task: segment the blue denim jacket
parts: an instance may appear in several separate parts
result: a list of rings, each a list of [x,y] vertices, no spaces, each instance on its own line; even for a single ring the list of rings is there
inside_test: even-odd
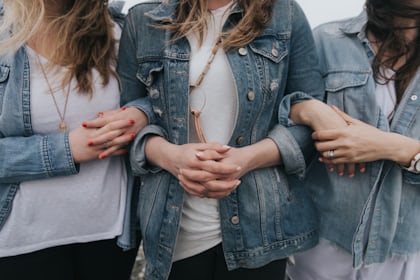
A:
[[[60,176],[68,176],[78,173],[78,167],[73,160],[69,143],[68,132],[45,135],[34,135],[31,122],[30,101],[30,70],[28,58],[25,47],[21,47],[15,54],[0,56],[0,231],[11,210],[14,197],[19,187],[20,182],[24,181],[42,179]],[[135,177],[131,176],[131,169],[128,168],[128,183],[126,213],[124,220],[123,234],[119,238],[118,243],[123,248],[133,248],[138,242],[136,234],[134,209],[136,208],[136,200],[131,200],[135,191],[134,184]],[[122,24],[123,18],[116,8],[111,5],[110,11],[116,22]],[[136,103],[138,107],[142,108],[142,100]],[[0,17],[4,8],[0,6]]]
[[[315,202],[319,210],[321,227],[320,237],[332,241],[353,254],[354,266],[358,267],[384,261],[388,257],[392,255],[406,256],[420,251],[420,175],[402,170],[398,164],[388,161],[377,161],[367,164],[366,174],[358,174],[353,178],[340,177],[335,173],[328,173],[323,164],[315,162],[310,168],[305,185],[310,189]],[[416,139],[420,138],[420,70],[409,85],[390,125],[377,104],[375,94],[375,82],[372,75],[371,62],[374,54],[365,36],[366,14],[362,14],[356,18],[322,25],[315,30],[315,39],[319,52],[325,82],[327,102],[336,106],[350,115],[382,130],[401,134]]]
[[[305,170],[304,156],[313,146],[310,136],[310,130],[302,126],[287,128],[281,124],[278,114],[280,106],[313,97],[322,99],[324,92],[311,30],[300,8],[293,0],[277,0],[274,5],[274,14],[271,23],[254,41],[240,49],[227,50],[226,54],[232,70],[238,94],[239,109],[237,122],[229,145],[239,147],[249,145],[268,137],[276,143],[285,165],[255,170],[241,178],[242,184],[227,197],[220,199],[221,224],[225,257],[229,270],[240,267],[255,268],[315,245],[317,241],[316,222],[312,203],[301,185],[294,183],[292,188],[288,182],[303,177]],[[162,135],[175,145],[188,143],[189,117],[188,103],[190,46],[186,38],[173,42],[168,32],[155,26],[162,22],[171,21],[178,1],[170,0],[169,3],[153,1],[140,4],[130,9],[122,36],[118,70],[122,80],[123,100],[129,101],[139,97],[148,96],[154,112],[153,124],[143,129],[134,142],[130,157],[135,174],[143,174],[140,190],[139,217],[147,262],[146,279],[166,279],[169,273],[183,202],[183,190],[177,179],[167,172],[148,165],[144,156],[144,139],[151,134]],[[229,30],[241,18],[241,9],[237,6],[231,12],[223,30]]]

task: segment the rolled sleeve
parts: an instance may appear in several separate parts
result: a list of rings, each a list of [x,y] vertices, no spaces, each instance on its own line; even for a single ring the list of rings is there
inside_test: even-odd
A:
[[[130,162],[132,171],[134,175],[139,175],[151,173],[158,173],[162,168],[154,166],[148,164],[147,159],[145,153],[145,147],[148,137],[152,135],[158,135],[163,137],[167,139],[167,135],[165,131],[159,126],[153,125],[149,125],[142,129],[139,133],[134,140],[130,150]]]

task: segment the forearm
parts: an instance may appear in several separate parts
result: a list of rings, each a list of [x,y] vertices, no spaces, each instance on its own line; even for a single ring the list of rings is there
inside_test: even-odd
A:
[[[145,148],[145,153],[146,159],[150,165],[153,165],[159,167],[168,171],[171,169],[168,164],[171,160],[167,157],[174,153],[174,147],[175,145],[169,142],[161,136],[156,135],[152,135],[147,137]]]
[[[384,137],[379,137],[378,148],[378,158],[391,160],[400,164],[403,166],[408,166],[415,155],[420,152],[420,141],[416,140],[397,133],[384,132]]]
[[[246,167],[243,167],[245,170],[250,171],[261,168],[273,166],[282,164],[281,156],[277,146],[271,139],[267,138],[254,144],[239,149],[241,154],[243,158],[242,162],[246,163]]]
[[[310,127],[314,130],[332,129],[346,126],[346,122],[328,105],[318,100],[312,99],[314,100],[308,100],[295,104],[291,108],[289,118],[296,124],[302,125],[306,125]]]

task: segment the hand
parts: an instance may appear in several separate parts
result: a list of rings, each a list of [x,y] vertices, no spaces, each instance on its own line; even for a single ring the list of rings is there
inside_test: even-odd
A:
[[[332,108],[345,120],[348,125],[343,128],[317,131],[313,133],[313,138],[316,142],[316,148],[322,155],[320,161],[330,164],[347,163],[362,163],[377,160],[381,158],[380,144],[379,142],[387,137],[386,133],[376,128],[351,117],[346,114],[335,107]],[[364,164],[361,164],[360,170],[364,172]],[[354,173],[354,168],[349,171]]]
[[[230,147],[215,143],[200,143],[179,145],[171,144],[159,136],[149,137],[146,147],[146,157],[151,163],[161,167],[166,170],[179,179],[180,184],[186,192],[192,195],[200,197],[219,198],[226,196],[235,188],[239,185],[239,180],[235,179],[228,179],[232,173],[236,172],[240,167],[233,164],[219,162],[226,157],[226,152],[230,150]]]
[[[91,146],[99,146],[103,147],[104,143],[106,143],[106,148],[99,155],[100,158],[104,158],[113,155],[118,154],[120,149],[124,148],[129,142],[133,140],[138,132],[148,124],[147,116],[142,111],[131,107],[127,108],[123,107],[112,111],[98,113],[98,118],[88,121],[83,122],[82,126],[86,128],[94,128],[99,130],[95,137],[88,140]]]
[[[73,130],[69,132],[69,137],[70,147],[72,154],[74,162],[79,163],[99,158],[105,158],[100,156],[107,148],[107,143],[105,140],[102,144],[92,145],[89,141],[89,139],[93,138],[102,133],[102,132],[96,129],[80,127]],[[113,153],[113,155],[120,155],[128,152],[126,149],[116,149]]]

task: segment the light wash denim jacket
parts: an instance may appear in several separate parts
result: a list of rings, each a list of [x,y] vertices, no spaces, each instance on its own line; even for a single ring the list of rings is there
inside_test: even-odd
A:
[[[302,126],[286,127],[279,123],[279,107],[313,97],[322,99],[324,92],[321,74],[310,28],[300,8],[293,0],[275,0],[273,19],[267,28],[254,41],[240,49],[228,50],[226,54],[232,70],[238,94],[239,109],[237,121],[229,145],[239,147],[249,145],[268,137],[276,143],[285,165],[255,170],[243,176],[241,185],[227,197],[220,199],[221,226],[225,258],[229,269],[242,267],[253,268],[264,265],[275,259],[285,258],[292,253],[310,248],[317,243],[316,221],[312,202],[300,184],[289,185],[289,181],[304,177],[305,169],[304,149],[306,155],[313,146],[309,129]],[[144,141],[148,134],[156,134],[164,136],[171,142],[179,145],[188,143],[190,114],[188,109],[190,48],[187,38],[172,42],[169,32],[155,26],[163,22],[174,20],[174,11],[178,1],[172,0],[165,4],[158,0],[142,3],[130,9],[122,36],[119,61],[119,73],[122,80],[123,100],[128,101],[145,96],[149,97],[154,113],[152,124],[141,131],[134,142],[130,157],[135,174],[142,174],[142,183],[140,188],[139,217],[147,262],[146,279],[166,279],[169,273],[182,210],[184,192],[177,179],[167,172],[148,165],[144,155]],[[241,17],[241,9],[237,6],[230,13],[223,30],[229,30]]]
[[[60,176],[69,176],[78,173],[78,165],[74,163],[69,144],[68,132],[45,135],[34,135],[31,122],[30,99],[30,67],[25,47],[21,47],[15,54],[0,56],[0,230],[7,219],[12,207],[14,197],[19,187],[20,182],[24,181],[42,179]],[[128,183],[126,213],[124,219],[124,226],[123,233],[119,238],[118,242],[121,247],[126,249],[135,247],[138,242],[138,237],[135,233],[136,229],[135,225],[136,221],[135,214],[137,195],[133,196],[135,191],[134,182],[135,178],[130,174],[132,169],[128,168]],[[110,9],[115,21],[122,25],[124,19],[122,15],[118,13],[118,7],[110,5]],[[143,100],[138,100],[133,104],[147,112],[147,107],[143,108]],[[4,8],[0,4],[0,20]]]
[[[305,187],[310,189],[314,200],[319,210],[320,220],[320,237],[332,241],[353,254],[354,266],[358,267],[384,261],[388,257],[394,255],[406,256],[420,251],[420,175],[403,170],[393,161],[378,161],[367,164],[366,174],[357,173],[354,178],[340,177],[335,173],[328,173],[323,164],[316,161],[310,168]],[[325,82],[327,102],[336,106],[350,115],[384,131],[399,133],[418,140],[420,136],[420,72],[418,72],[408,87],[390,125],[376,102],[375,91],[375,82],[372,75],[371,64],[374,53],[365,37],[366,13],[355,18],[323,25],[317,28],[314,32]]]

